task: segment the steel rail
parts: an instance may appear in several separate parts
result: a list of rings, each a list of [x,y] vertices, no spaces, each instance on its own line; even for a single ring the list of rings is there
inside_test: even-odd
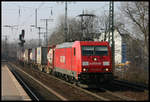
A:
[[[63,80],[48,74],[44,73],[42,73],[49,77],[51,77],[66,84],[75,88],[89,94],[101,100],[107,101],[111,101],[108,99],[103,97],[96,94],[92,92],[77,86],[73,84],[67,82]],[[15,66],[17,67],[16,64]],[[14,64],[13,63],[13,65],[14,65]],[[31,77],[32,77],[32,76],[31,75]]]
[[[131,88],[133,88],[137,90],[141,91],[145,90],[145,88],[139,87],[135,85],[135,86],[132,84],[122,81],[115,80],[113,83],[124,86]],[[146,90],[147,90],[147,89],[146,88]]]
[[[45,85],[39,81],[37,80],[33,77],[27,73],[23,71],[15,65],[14,64],[10,64],[16,67],[15,68],[28,76],[33,80],[35,81],[46,89],[59,98],[64,101],[65,101],[69,100],[67,99],[61,95],[59,94],[55,91]]]
[[[128,98],[130,97],[122,96],[120,95],[110,91],[104,88],[99,88],[102,90],[109,94],[110,94],[117,97],[122,99],[125,100],[130,101],[128,100],[132,101],[136,101],[136,99]]]
[[[34,94],[35,93],[31,91],[31,89],[26,85],[28,84],[24,84],[26,83],[19,77],[19,74],[18,76],[14,70],[11,70],[12,72],[16,77],[23,85],[28,91],[28,93],[29,91],[32,96],[32,98],[33,96],[35,100],[39,101],[39,98]],[[12,67],[12,66],[11,65],[11,67]]]
[[[73,84],[67,82],[63,80],[53,76],[49,75],[45,73],[44,74],[49,76],[50,77],[56,78],[55,79],[60,81],[64,83],[72,86],[87,93],[93,96],[95,96],[95,97],[105,101],[110,101],[110,99],[104,97],[99,95],[94,92],[89,91],[80,87]],[[134,99],[124,96],[119,95],[108,90],[104,88],[100,88],[100,89],[105,91],[107,93],[112,95],[113,96],[120,98],[124,100],[134,100],[134,101],[137,99]]]

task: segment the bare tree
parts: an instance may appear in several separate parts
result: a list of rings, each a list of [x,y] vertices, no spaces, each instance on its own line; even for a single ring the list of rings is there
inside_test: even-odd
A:
[[[78,20],[74,18],[69,18],[68,21],[68,35],[69,41],[71,41],[80,40],[82,36],[81,34],[82,32],[81,33],[81,28],[80,23],[82,23]]]
[[[126,23],[128,22],[125,23],[129,25],[127,26],[125,26],[124,30],[125,30],[132,35],[136,36],[137,39],[140,39],[144,41],[144,47],[146,56],[148,56],[149,48],[149,42],[148,44],[149,36],[149,25],[148,20],[149,22],[148,14],[149,10],[149,6],[148,2],[123,2],[121,3],[122,5],[121,10],[125,17],[126,17],[126,22],[127,20],[130,22]]]
[[[101,15],[96,17],[96,19],[94,21],[94,26],[95,30],[94,28],[95,31],[93,31],[99,33],[99,36],[98,34],[96,38],[100,36],[101,33],[105,33],[104,40],[105,42],[106,38],[106,35],[109,29],[109,17],[108,13],[104,12],[102,13],[101,14]]]
[[[81,30],[80,26],[80,22],[74,18],[68,18],[68,22],[67,20],[68,24],[68,31],[67,36],[65,34],[64,29],[65,27],[64,16],[60,16],[58,25],[57,25],[56,29],[52,34],[49,39],[49,44],[52,45],[58,44],[64,42],[65,42],[65,38],[66,36],[67,38],[67,40],[70,41],[80,40],[81,34],[80,28]]]
[[[88,37],[89,38],[93,39],[95,29],[94,31],[94,29],[93,24],[94,26],[94,21],[93,17],[84,17],[84,22],[85,32],[86,30],[84,38],[83,37],[82,28],[81,23],[83,23],[80,19],[74,18],[68,18],[67,22],[68,24],[68,31],[67,35],[65,34],[64,29],[65,27],[64,16],[60,16],[59,19],[59,21],[55,31],[50,37],[49,42],[49,44],[56,43],[54,44],[58,43],[56,44],[60,43],[65,42],[65,37],[67,37],[67,41],[71,41],[80,40],[78,41],[85,39],[86,41]],[[59,42],[56,42],[57,41]]]

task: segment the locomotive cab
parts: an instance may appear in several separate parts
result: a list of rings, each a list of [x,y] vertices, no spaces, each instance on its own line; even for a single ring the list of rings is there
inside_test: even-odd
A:
[[[80,48],[81,46],[81,72],[78,77],[80,81],[80,82],[85,83],[93,83],[95,82],[97,83],[106,82],[104,81],[109,82],[107,81],[112,80],[112,68],[111,57],[111,53],[110,49],[109,44],[108,42],[96,42],[90,43],[92,42],[87,42],[83,44],[81,42]]]

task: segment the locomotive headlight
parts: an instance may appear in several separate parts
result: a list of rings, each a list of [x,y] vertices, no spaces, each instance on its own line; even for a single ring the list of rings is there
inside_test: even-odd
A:
[[[108,71],[108,68],[107,68],[104,70]]]
[[[97,58],[94,58],[94,61],[97,61]]]
[[[106,68],[105,67],[104,71],[108,71],[110,69]]]
[[[83,68],[84,73],[86,71],[88,71],[88,68]]]
[[[83,71],[86,71],[86,68],[83,68]]]
[[[108,61],[104,61],[103,64],[104,66],[108,66],[109,64],[109,62]]]
[[[89,62],[82,62],[82,65],[85,66],[89,65]]]

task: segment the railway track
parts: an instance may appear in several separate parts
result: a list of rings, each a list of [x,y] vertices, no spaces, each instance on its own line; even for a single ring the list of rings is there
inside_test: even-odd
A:
[[[25,85],[26,87],[27,85],[28,87],[29,85],[28,89],[30,88],[29,87],[32,88],[30,89],[30,92],[29,95],[31,92],[32,96],[30,97],[33,97],[33,100],[38,100],[36,101],[43,100],[48,100],[50,99],[46,97],[48,96],[52,99],[50,100],[61,100],[66,101],[67,99],[59,94],[59,93],[56,92],[39,81],[37,80],[33,77],[28,74],[22,70],[16,67],[9,64],[13,69],[13,73],[16,73],[14,74],[18,77],[17,78],[21,79],[22,78],[24,80],[26,80],[26,82],[21,81],[24,82],[22,83],[28,83],[28,85],[26,84]],[[34,91],[31,91],[31,89],[32,89]]]
[[[131,88],[134,88],[135,90],[144,91],[148,91],[148,86],[144,85],[141,85],[133,83],[126,81],[118,80],[114,80],[113,83],[124,86]]]
[[[121,95],[120,95],[115,92],[111,91],[106,88],[100,86],[100,87],[95,88],[95,89],[88,88],[85,90],[89,90],[89,91],[101,96],[102,96],[110,100],[117,101],[135,101],[136,99],[131,98]]]
[[[22,79],[15,71],[11,69],[11,71],[19,82],[23,87],[26,91],[28,95],[29,95],[32,100],[39,101],[39,99],[35,94],[29,87]]]
[[[140,89],[140,87],[138,87],[138,88],[131,85],[130,88],[128,85],[121,83],[117,83],[117,84],[113,82],[108,85],[106,85],[100,88],[102,90],[103,90],[108,93],[112,94],[117,97],[119,97],[116,99],[120,100],[120,98],[124,100],[130,100],[134,101],[139,100],[148,100],[148,89],[146,93],[144,90]]]
[[[118,100],[131,101],[135,101],[136,99],[131,98],[121,95],[118,94],[109,90],[104,88],[100,88],[100,90],[102,90],[106,92],[108,94],[113,96],[112,100]],[[99,94],[99,93],[98,92],[98,94]]]
[[[94,100],[109,100],[107,99],[106,99],[93,93],[89,92],[78,87],[74,87],[71,83],[71,86],[68,84],[67,85],[68,87],[65,88],[71,87],[71,88],[69,91],[73,91],[75,88],[76,90],[75,91],[80,91],[78,92],[74,92],[73,96],[75,97],[70,96],[72,97],[70,97],[65,95],[65,99],[60,99],[63,100],[89,100],[87,99]],[[46,77],[51,77],[45,73],[39,72],[41,73],[41,77],[45,76]],[[55,78],[56,80],[62,83],[62,82],[62,80],[60,79]],[[64,83],[66,84],[68,82],[63,82]],[[85,96],[83,98],[80,96]],[[36,70],[35,70],[36,72],[38,71]],[[68,92],[67,89],[66,91]],[[64,91],[63,89],[62,91]],[[75,99],[76,98],[78,99]]]
[[[66,87],[72,87],[72,88],[68,90],[71,91],[75,88],[77,89],[75,90],[79,90],[89,95],[90,95],[94,97],[90,100],[103,100],[107,101],[114,100],[135,100],[137,99],[127,97],[122,95],[116,94],[116,92],[113,92],[108,89],[103,87],[104,88],[100,87],[100,88],[95,90],[91,89],[85,89],[81,88],[69,83],[64,81],[64,80],[59,79],[55,77],[45,73],[43,73],[37,70],[33,70],[35,71],[39,74],[43,75],[41,76],[44,77],[48,80],[53,77],[54,79],[55,80],[56,80],[65,84],[69,86]],[[74,98],[76,97],[71,97],[71,94],[69,98],[68,96],[65,96],[69,99],[67,100],[77,100]],[[74,96],[76,96],[77,99],[79,100],[81,100],[77,98],[79,97],[78,96],[80,96],[75,94],[78,94],[74,92]],[[80,99],[83,100],[88,100],[90,99],[86,98],[87,96],[83,96],[85,97],[85,99]],[[49,82],[44,82],[43,80],[43,83],[47,83]],[[26,68],[29,70],[32,70],[28,68]],[[81,94],[80,98],[82,96]]]

